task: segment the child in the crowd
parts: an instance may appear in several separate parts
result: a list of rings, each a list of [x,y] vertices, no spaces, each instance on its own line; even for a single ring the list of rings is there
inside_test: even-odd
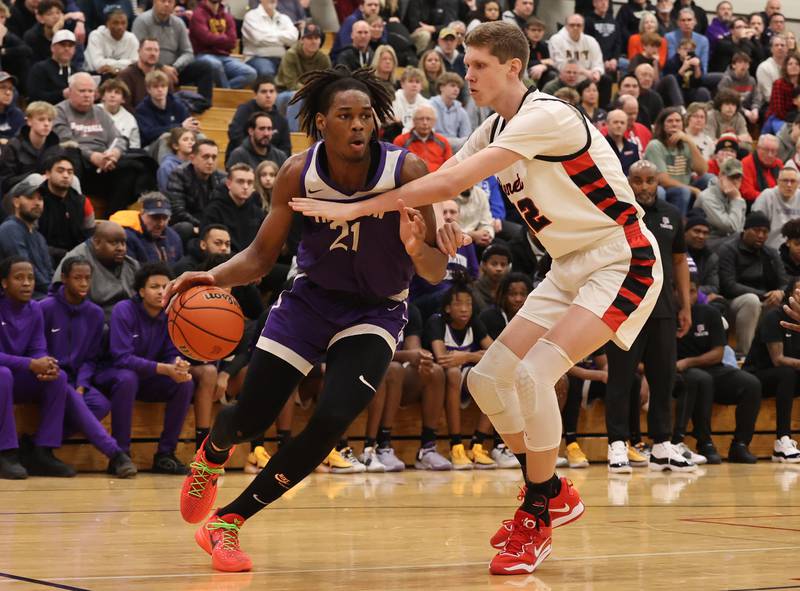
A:
[[[458,151],[467,140],[472,131],[472,127],[467,113],[458,99],[459,94],[464,86],[464,80],[457,74],[453,72],[447,72],[437,79],[439,94],[430,99],[430,103],[436,111],[437,115],[434,131],[444,136],[449,142],[454,153]]]
[[[418,106],[430,104],[429,100],[421,95],[422,86],[425,75],[419,69],[412,67],[407,67],[404,71],[401,77],[400,84],[401,88],[396,91],[395,98],[392,105],[394,114],[396,119],[402,126],[402,133],[406,133],[410,131],[413,126],[413,116]]]
[[[199,128],[199,122],[195,118],[190,116],[188,109],[169,90],[169,78],[162,70],[153,70],[146,75],[145,83],[148,96],[136,106],[135,115],[140,131],[142,147],[147,147],[156,141],[165,133],[176,127],[182,127],[197,132]]]
[[[736,134],[740,147],[748,150],[752,149],[753,141],[747,129],[747,122],[744,116],[740,111],[740,95],[733,89],[722,89],[717,92],[713,102],[714,108],[707,113],[708,119],[706,130],[711,137],[718,140],[722,134],[729,133]]]
[[[675,55],[668,59],[664,67],[664,75],[674,75],[678,81],[685,105],[696,101],[701,102],[710,100],[710,93],[701,85],[703,74],[700,59],[695,53],[696,43],[691,38],[680,41]]]
[[[25,117],[22,111],[15,104],[15,94],[16,78],[7,72],[0,71],[0,143],[4,143],[18,134],[25,122]]]
[[[110,78],[101,84],[98,90],[101,101],[100,105],[111,117],[117,129],[123,137],[127,139],[129,149],[137,149],[141,147],[141,143],[139,127],[135,117],[123,106],[130,96],[130,91],[126,83],[115,78]]]
[[[162,159],[157,172],[157,182],[159,191],[166,194],[168,181],[170,175],[175,169],[189,160],[192,154],[193,148],[197,139],[197,135],[195,131],[182,127],[174,127],[169,133],[168,145],[171,152]]]
[[[729,89],[738,92],[741,99],[742,113],[750,124],[757,124],[759,117],[759,109],[765,98],[760,96],[755,78],[750,74],[751,58],[746,52],[736,52],[732,58],[731,64],[724,74],[717,88],[718,92],[724,89]]]
[[[706,130],[708,118],[707,111],[707,103],[693,102],[687,107],[686,120],[687,120],[686,133],[695,144],[706,160],[712,157],[717,139],[711,137]]]
[[[270,211],[272,191],[279,168],[277,164],[269,160],[265,160],[258,165],[255,172],[255,188],[260,198],[262,209],[267,215]]]

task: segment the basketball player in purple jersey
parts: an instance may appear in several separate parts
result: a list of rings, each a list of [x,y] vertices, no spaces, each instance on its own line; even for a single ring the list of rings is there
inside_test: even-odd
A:
[[[436,226],[432,207],[409,211],[400,204],[399,210],[342,223],[305,217],[298,255],[299,273],[291,289],[282,294],[270,313],[250,364],[245,383],[236,405],[221,410],[207,439],[198,451],[181,493],[181,514],[190,524],[205,521],[194,537],[199,545],[212,556],[212,567],[228,572],[252,569],[251,559],[239,548],[239,526],[305,478],[324,459],[355,418],[367,407],[387,370],[406,319],[408,286],[414,271],[433,284],[443,279],[448,257],[436,248]],[[289,159],[278,173],[272,196],[272,208],[253,243],[227,262],[206,273],[185,273],[168,289],[165,300],[199,283],[229,287],[251,283],[270,271],[286,239],[294,214],[288,205],[290,198],[299,195],[346,202],[363,201],[427,174],[426,164],[408,151],[376,140],[376,122],[390,116],[392,95],[368,69],[351,72],[341,67],[307,74],[295,99],[304,101],[299,115],[304,132],[318,141],[306,151]],[[317,406],[304,431],[279,449],[264,469],[237,499],[209,515],[217,493],[217,479],[236,444],[260,435],[274,422],[293,390],[324,354],[327,366],[324,387]]]

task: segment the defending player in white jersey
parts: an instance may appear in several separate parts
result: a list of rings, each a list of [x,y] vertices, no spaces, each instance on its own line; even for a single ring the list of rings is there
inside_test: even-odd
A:
[[[475,131],[460,152],[436,172],[368,201],[348,204],[296,198],[290,205],[306,215],[345,220],[395,209],[398,197],[411,207],[443,201],[493,174],[554,260],[552,269],[469,375],[468,385],[473,397],[522,464],[526,482],[525,498],[512,520],[506,521],[492,538],[492,545],[500,549],[489,567],[493,574],[531,573],[550,553],[552,528],[576,520],[584,510],[577,491],[553,473],[561,437],[561,419],[554,389],[557,380],[579,361],[610,340],[628,349],[653,308],[663,283],[657,243],[641,221],[643,214],[608,143],[577,109],[564,102],[524,86],[521,80],[529,51],[527,40],[517,26],[502,22],[483,23],[467,35],[465,61],[470,94],[478,106],[489,106],[496,112]],[[454,237],[451,252],[459,246],[460,237]]]

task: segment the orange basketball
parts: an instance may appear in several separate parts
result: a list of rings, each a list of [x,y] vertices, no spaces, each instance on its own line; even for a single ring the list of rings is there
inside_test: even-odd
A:
[[[172,341],[181,354],[199,361],[216,361],[229,355],[237,346],[243,336],[244,328],[244,316],[238,303],[232,295],[217,287],[203,285],[193,287],[175,297],[168,311],[168,332]]]

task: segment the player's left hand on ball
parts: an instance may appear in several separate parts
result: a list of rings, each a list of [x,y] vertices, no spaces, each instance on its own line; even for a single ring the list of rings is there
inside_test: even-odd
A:
[[[331,202],[308,198],[302,198],[298,197],[293,199],[288,203],[294,211],[302,213],[305,217],[317,217],[330,220],[347,221],[359,217],[357,211],[356,204]]]
[[[437,246],[441,252],[449,256],[455,256],[457,251],[461,246],[465,246],[471,244],[472,240],[470,236],[464,232],[456,222],[446,222],[437,231]]]
[[[173,297],[197,285],[215,285],[215,278],[211,273],[205,272],[185,272],[178,277],[167,284],[162,301],[162,305],[167,309]]]

